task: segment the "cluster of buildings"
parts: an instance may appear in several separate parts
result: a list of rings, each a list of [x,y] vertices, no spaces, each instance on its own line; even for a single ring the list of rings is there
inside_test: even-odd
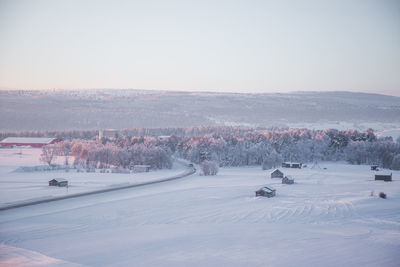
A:
[[[282,179],[282,184],[294,184],[294,179],[290,176],[285,176],[283,172],[278,169],[276,169],[270,173],[271,179],[274,178],[278,178]],[[270,197],[274,197],[276,194],[276,190],[271,187],[265,186],[254,192],[256,193],[256,197],[258,196],[262,196],[270,198]],[[292,168],[296,168],[298,167],[294,167]]]
[[[282,178],[282,184],[294,184],[294,179],[290,176],[285,176],[283,172],[278,169],[275,169],[275,170],[271,172],[271,178]]]

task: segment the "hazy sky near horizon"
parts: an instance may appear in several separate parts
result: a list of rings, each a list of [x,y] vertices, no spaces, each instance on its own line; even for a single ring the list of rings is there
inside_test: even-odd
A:
[[[119,1],[0,0],[0,85],[1,89],[96,88],[116,88],[232,92],[272,92],[336,90],[391,94],[400,96],[400,1],[393,0],[311,1],[174,1],[167,0]]]

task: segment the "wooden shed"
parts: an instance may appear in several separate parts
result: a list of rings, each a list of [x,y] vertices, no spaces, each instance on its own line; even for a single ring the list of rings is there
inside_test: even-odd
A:
[[[294,179],[290,176],[285,176],[282,180],[282,184],[294,184]]]
[[[291,166],[289,167],[294,168],[301,168],[302,167],[302,163],[291,163]]]
[[[390,173],[376,173],[375,176],[375,180],[391,181],[392,181],[392,173],[388,174]]]
[[[261,188],[254,193],[256,193],[256,197],[258,196],[262,196],[270,198],[270,197],[274,197],[276,194],[276,190],[269,187],[263,187]]]
[[[56,178],[49,181],[49,186],[55,186],[64,187],[68,186],[68,181],[66,179],[62,178]]]
[[[275,169],[275,170],[271,172],[271,178],[283,178],[284,176],[283,171],[282,173],[279,169]]]
[[[290,162],[283,162],[281,166],[284,168],[290,168],[291,166]]]
[[[283,162],[282,165],[283,168],[300,168],[302,167],[302,163],[292,162]]]

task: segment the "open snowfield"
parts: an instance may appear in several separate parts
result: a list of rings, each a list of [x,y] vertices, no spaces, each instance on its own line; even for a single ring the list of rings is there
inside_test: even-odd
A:
[[[112,187],[116,187],[152,181],[173,176],[183,172],[183,167],[177,164],[170,170],[156,171],[152,171],[148,173],[133,173],[129,174],[111,173],[93,173],[77,172],[72,169],[68,172],[64,170],[52,171],[18,172],[14,171],[20,166],[39,166],[44,164],[38,160],[42,149],[26,148],[21,149],[0,149],[0,207],[4,207],[12,204],[21,203],[57,197],[103,189]],[[63,178],[67,179],[69,183],[69,187],[48,187],[48,181],[56,178]],[[59,158],[55,161],[62,165],[64,159]]]
[[[206,177],[195,174],[184,179],[158,184],[9,210],[0,212],[0,266],[31,266],[36,264],[40,266],[260,266],[400,266],[400,172],[393,172],[393,182],[374,181],[369,166],[355,166],[343,164],[321,163],[320,168],[290,169],[280,169],[295,178],[295,185],[281,185],[280,180],[267,177],[268,171],[262,171],[259,167],[243,168],[222,168],[217,176]],[[264,185],[270,185],[277,189],[277,196],[273,198],[254,197],[254,191]],[[377,194],[382,191],[388,195],[387,199],[378,198]],[[372,189],[375,196],[370,196]]]

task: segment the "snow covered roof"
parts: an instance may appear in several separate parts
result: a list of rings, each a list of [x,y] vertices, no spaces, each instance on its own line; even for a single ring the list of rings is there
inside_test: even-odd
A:
[[[272,192],[276,190],[268,187],[263,187],[260,189],[258,189],[263,191]]]
[[[57,181],[58,182],[67,182],[67,180],[63,178],[54,178],[53,180]]]
[[[391,172],[385,171],[379,171],[374,173],[376,174],[374,175],[383,176],[390,176],[393,174]]]
[[[278,172],[282,173],[283,172],[278,169],[276,169],[272,171],[271,174],[277,172]]]
[[[28,144],[49,144],[57,138],[50,138],[32,137],[9,137],[4,139],[0,142],[0,143],[4,144],[5,143],[9,143]]]

